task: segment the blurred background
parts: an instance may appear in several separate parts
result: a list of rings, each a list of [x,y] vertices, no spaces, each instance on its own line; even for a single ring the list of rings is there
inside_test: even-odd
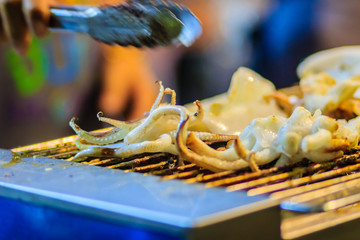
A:
[[[11,148],[53,139],[74,134],[68,125],[69,120],[74,116],[78,118],[77,123],[86,130],[93,130],[104,126],[99,123],[96,117],[97,111],[103,111],[105,116],[125,120],[137,119],[150,109],[158,90],[155,81],[162,80],[165,87],[176,89],[178,103],[183,104],[225,92],[229,85],[232,74],[240,66],[250,67],[281,88],[294,85],[298,80],[295,73],[296,67],[303,58],[319,50],[340,46],[360,44],[360,31],[357,26],[360,21],[360,0],[231,0],[222,1],[214,0],[183,0],[179,2],[189,7],[199,18],[203,25],[203,35],[191,48],[173,47],[140,50],[133,48],[112,47],[101,44],[85,36],[62,33],[52,33],[44,39],[34,39],[26,56],[20,57],[6,44],[0,45],[0,148]],[[95,0],[64,0],[61,4],[95,4],[100,2]]]

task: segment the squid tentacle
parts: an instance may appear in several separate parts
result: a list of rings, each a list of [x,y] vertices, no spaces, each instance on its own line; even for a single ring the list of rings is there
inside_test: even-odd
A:
[[[150,113],[154,111],[154,110],[160,106],[162,100],[164,95],[164,91],[165,91],[163,86],[162,81],[158,81],[156,82],[159,86],[159,92],[157,97],[150,111]]]
[[[168,88],[166,88],[164,93],[167,94],[171,95],[171,97],[170,104],[172,105],[176,105],[176,94],[175,90]]]
[[[164,89],[162,82],[162,81],[155,82],[159,84],[159,92],[157,97],[150,111],[150,113],[152,112],[160,106],[162,101],[163,101],[164,95],[168,94],[171,95],[170,105],[176,105],[176,92],[172,89],[168,88]]]
[[[128,129],[129,131],[133,129],[140,124],[143,120],[144,119],[140,119],[135,121],[122,121],[109,118],[103,116],[103,112],[100,111],[97,115],[98,120],[102,122],[107,123],[115,127],[122,129]]]
[[[227,142],[233,140],[234,140],[238,137],[235,135],[217,134],[206,132],[191,131],[187,131],[188,134],[193,133],[196,137],[205,142],[214,142],[212,143],[219,142]],[[169,133],[172,137],[175,143],[175,141],[177,131],[175,130]]]
[[[111,144],[120,141],[127,135],[130,130],[126,129],[114,128],[106,132],[94,133],[86,131],[80,128],[75,122],[75,118],[72,118],[69,124],[74,131],[82,138],[87,142],[94,144],[101,145]]]
[[[197,136],[192,132],[188,134],[188,136],[186,144],[192,151],[200,155],[204,155],[210,157],[217,158],[226,161],[234,161],[238,159],[239,158],[234,148],[229,148],[223,151],[218,151],[210,147]]]
[[[194,103],[197,107],[198,110],[197,111],[194,115],[194,116],[191,120],[190,126],[198,123],[201,123],[202,119],[203,120],[205,113],[202,105],[200,101],[198,100],[197,99]]]
[[[147,133],[154,127],[157,120],[165,116],[167,117],[171,117],[174,115],[180,115],[180,122],[188,116],[187,110],[183,107],[175,105],[172,105],[168,106],[162,106],[156,109],[152,112],[150,114],[148,118],[133,130],[124,138],[124,142],[128,144],[135,143],[143,140],[147,138]]]
[[[89,148],[83,150],[74,156],[73,161],[75,161],[80,158],[92,156],[90,157],[112,157],[127,158],[136,155],[144,153],[149,153],[164,152],[176,155],[176,148],[172,143],[170,135],[166,134],[162,134],[159,139],[152,141],[145,141],[138,143],[131,144],[127,145],[125,144],[114,146],[93,146]]]
[[[228,161],[223,161],[217,158],[205,156],[202,156],[193,152],[186,147],[187,131],[188,126],[189,122],[189,116],[187,118],[180,122],[178,126],[178,133],[176,139],[176,146],[178,150],[180,157],[187,161],[189,161],[198,165],[205,168],[215,172],[218,172],[226,170],[234,170],[244,168],[248,166],[248,163],[242,159],[235,160],[230,162]]]
[[[81,142],[81,139],[83,138],[79,137],[75,140],[75,144],[80,151],[83,150],[87,149],[89,146],[94,146],[92,145],[91,145]]]

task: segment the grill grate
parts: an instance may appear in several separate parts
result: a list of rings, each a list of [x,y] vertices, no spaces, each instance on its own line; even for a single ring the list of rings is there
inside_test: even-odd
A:
[[[305,160],[299,163],[279,168],[274,167],[274,163],[262,166],[260,172],[251,172],[250,168],[236,171],[227,171],[216,173],[198,167],[194,164],[185,162],[184,166],[177,166],[177,157],[172,155],[163,153],[140,155],[126,159],[114,158],[89,158],[85,160],[79,161],[83,164],[98,166],[113,169],[118,169],[127,172],[140,172],[144,174],[156,175],[161,177],[165,180],[176,179],[180,179],[190,183],[203,183],[208,187],[225,187],[229,191],[234,191],[247,190],[249,195],[269,194],[272,197],[278,199],[287,198],[299,194],[326,187],[338,183],[360,178],[360,149],[354,149],[347,153],[343,157],[331,162],[319,163],[311,163]],[[39,157],[41,156],[66,160],[75,155],[78,151],[74,143],[76,136],[70,137],[13,149],[12,151],[18,154],[22,157]]]

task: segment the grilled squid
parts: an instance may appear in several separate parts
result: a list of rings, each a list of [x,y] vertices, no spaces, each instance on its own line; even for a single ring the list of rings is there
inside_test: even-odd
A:
[[[311,112],[314,113],[317,109],[321,110],[323,114],[337,119],[346,119],[348,120],[360,115],[360,60],[360,46],[346,46],[323,51],[314,54],[305,59],[297,68],[297,73],[300,80],[299,85],[300,94],[282,94],[282,92],[275,92],[268,95],[268,99],[275,99],[280,105],[284,107],[289,114],[298,106],[303,106]]]
[[[277,166],[280,166],[306,159],[316,162],[320,162],[333,160],[342,156],[346,150],[357,145],[360,131],[360,117],[359,117],[348,122],[344,120],[338,121],[332,118],[322,115],[320,110],[316,111],[314,114],[302,107],[297,107],[289,118],[278,116],[272,116],[254,119],[235,140],[228,148],[222,151],[218,151],[213,149],[191,133],[186,136],[186,131],[189,119],[185,119],[179,128],[176,142],[180,157],[186,160],[213,171],[236,170],[250,166],[256,171],[258,165],[263,165],[277,160]]]
[[[338,110],[354,96],[360,84],[360,77],[354,76],[341,81],[322,69],[308,67],[304,64],[300,73],[302,80],[300,86],[303,92],[303,107],[289,104],[285,107],[289,112],[288,117],[268,98],[286,100],[285,96],[277,93],[271,83],[249,69],[241,68],[234,74],[230,88],[227,93],[202,102],[195,101],[193,107],[176,105],[176,94],[174,90],[166,88],[159,82],[159,94],[150,111],[137,121],[127,122],[107,118],[99,114],[98,119],[113,126],[113,128],[103,133],[93,133],[82,130],[72,118],[70,125],[79,136],[75,143],[80,150],[73,160],[89,157],[113,157],[126,158],[141,154],[162,152],[178,156],[179,163],[185,161],[194,163],[199,166],[216,172],[230,170],[236,170],[249,167],[254,171],[258,171],[259,166],[276,161],[277,167],[305,159],[315,162],[329,161],[342,156],[346,150],[358,145],[360,133],[360,117],[356,117],[350,120],[337,120],[326,115]],[[225,148],[215,149],[209,146],[208,142],[220,142],[227,143]],[[163,101],[166,94],[172,95],[169,103]],[[357,73],[356,69],[352,72]]]
[[[196,131],[201,125],[204,113],[200,102],[195,100],[194,104],[198,107],[196,113],[190,113],[188,109],[182,106],[175,105],[175,92],[170,89],[163,89],[161,82],[159,84],[160,88],[159,95],[150,111],[145,118],[139,120],[131,123],[124,122],[102,117],[102,115],[98,115],[99,120],[115,126],[112,130],[104,133],[92,133],[84,131],[74,123],[74,119],[70,120],[70,125],[79,136],[75,143],[81,151],[72,159],[75,160],[88,157],[115,157],[126,158],[145,153],[154,153],[158,152],[167,153],[178,155],[178,151],[176,145],[176,140],[178,133],[178,127],[185,119],[189,119],[190,128],[186,130],[187,134],[195,136],[202,141],[211,142],[226,142],[235,139],[236,136],[230,135],[216,134],[208,132],[202,132]],[[172,98],[170,104],[162,103],[163,94],[171,94]]]
[[[288,119],[281,118],[274,116],[261,119],[255,119],[242,133],[239,138],[243,140],[244,147],[255,153],[256,162],[260,165],[279,159],[277,165],[282,165],[299,161],[306,158],[314,162],[321,162],[335,159],[343,155],[344,151],[358,144],[358,139],[360,123],[360,117],[359,117],[348,122],[344,120],[338,121],[332,118],[322,115],[320,110],[316,111],[312,116],[311,112],[302,107],[297,107]]]

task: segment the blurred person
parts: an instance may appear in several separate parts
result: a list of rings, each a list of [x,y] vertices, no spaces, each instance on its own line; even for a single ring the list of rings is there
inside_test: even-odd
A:
[[[199,39],[189,48],[170,48],[153,51],[148,51],[151,57],[157,60],[152,62],[152,66],[157,74],[167,85],[176,89],[179,104],[184,104],[192,102],[197,99],[204,99],[224,92],[228,89],[232,75],[237,68],[248,63],[252,51],[249,36],[249,32],[257,22],[264,9],[268,0],[229,0],[225,1],[211,0],[178,0],[178,2],[187,6],[198,17],[202,24],[203,31]]]
[[[301,61],[308,56],[318,51],[326,49],[348,45],[355,45],[360,44],[360,31],[358,31],[358,24],[360,21],[359,10],[360,12],[360,1],[356,0],[347,0],[343,1],[333,0],[276,0],[271,2],[268,12],[268,16],[264,18],[258,29],[254,35],[254,47],[255,49],[253,62],[248,64],[265,77],[274,82],[278,88],[287,87],[297,83],[296,68]]]
[[[298,81],[296,74],[296,68],[300,61],[305,57],[316,51],[314,35],[313,36],[314,28],[315,0],[295,0],[291,1],[277,0],[270,3],[268,15],[264,17],[262,22],[254,35],[254,61],[251,67],[265,77],[273,82],[277,88],[281,88],[290,86],[294,84]]]
[[[3,44],[0,45],[0,148],[10,148],[65,136],[73,133],[67,122],[74,116],[79,118],[78,122],[81,126],[90,130],[101,127],[96,117],[96,113],[101,110],[106,116],[129,120],[140,117],[144,112],[149,110],[156,96],[157,89],[154,76],[142,51],[131,47],[127,48],[106,46],[95,41],[84,35],[65,33],[54,33],[48,34],[49,0],[24,0],[19,4],[14,5],[15,0],[2,0],[0,4],[0,39]],[[98,4],[98,1],[82,1],[64,0],[60,4]]]

